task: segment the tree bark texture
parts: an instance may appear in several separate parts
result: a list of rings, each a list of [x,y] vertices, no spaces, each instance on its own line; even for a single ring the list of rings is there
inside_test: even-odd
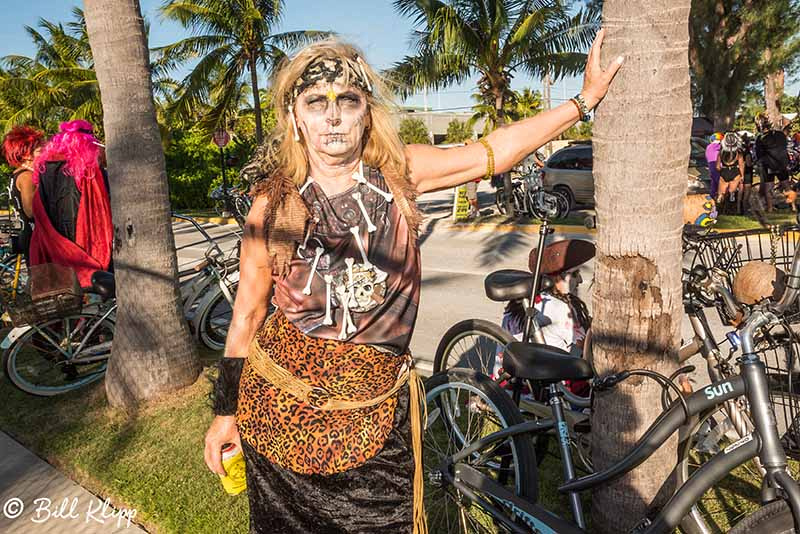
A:
[[[620,54],[626,59],[597,113],[593,133],[595,193],[598,226],[593,299],[593,362],[599,375],[627,369],[646,368],[669,375],[676,367],[681,318],[681,208],[686,189],[692,112],[688,60],[688,19],[691,0],[605,0],[603,10],[603,27],[607,29],[601,57],[604,67]],[[633,377],[610,391],[598,394],[592,412],[592,454],[595,467],[600,471],[621,458],[661,412],[661,387],[652,380]],[[670,490],[667,480],[675,463],[675,435],[640,467],[611,484],[597,489],[593,496],[593,532],[612,534],[627,532],[644,517],[646,509]]]
[[[766,76],[764,82],[764,94],[767,114],[774,127],[779,129],[782,127],[783,119],[781,112],[781,100],[784,90],[785,77],[784,70],[780,69]],[[771,55],[771,50],[767,49],[764,53],[766,59],[769,60]]]
[[[106,391],[111,405],[133,408],[140,402],[194,383],[200,371],[199,363],[182,309],[177,282],[177,261],[171,223],[167,177],[152,93],[149,55],[139,0],[85,0],[85,17],[103,104],[114,233],[113,249],[118,305],[113,350],[106,377]]]

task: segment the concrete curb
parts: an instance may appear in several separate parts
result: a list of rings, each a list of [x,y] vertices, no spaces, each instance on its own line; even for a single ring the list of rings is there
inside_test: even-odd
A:
[[[237,223],[235,218],[231,217],[209,216],[195,216],[187,215],[187,217],[190,217],[199,223],[207,223],[221,225],[236,225]],[[172,222],[176,223],[185,222],[181,220],[176,218],[172,218]]]
[[[527,224],[522,225],[505,223],[496,224],[490,223],[450,223],[444,227],[448,230],[461,231],[482,231],[487,230],[505,232],[518,232],[532,234],[538,234],[541,225]],[[596,229],[588,229],[584,226],[580,225],[551,225],[550,227],[559,233],[578,234],[592,235],[596,233]]]

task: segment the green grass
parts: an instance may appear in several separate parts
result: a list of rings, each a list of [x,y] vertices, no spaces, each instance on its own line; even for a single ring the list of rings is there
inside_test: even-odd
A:
[[[136,520],[152,532],[245,533],[248,529],[248,512],[246,492],[232,498],[224,492],[217,476],[208,471],[203,460],[203,436],[212,418],[206,399],[210,383],[203,374],[194,385],[142,408],[133,414],[108,407],[102,382],[85,389],[55,398],[32,397],[17,390],[5,379],[0,382],[0,398],[4,398],[4,406],[0,413],[0,428],[51,463],[68,476],[95,493],[110,498],[116,506],[137,509]],[[214,353],[202,353],[205,362],[215,357]]]
[[[763,227],[760,221],[754,217],[747,215],[743,216],[737,215],[720,215],[714,228],[721,229],[757,229]],[[794,224],[796,221],[795,214],[790,211],[778,211],[771,213],[766,213],[765,218],[768,224]]]

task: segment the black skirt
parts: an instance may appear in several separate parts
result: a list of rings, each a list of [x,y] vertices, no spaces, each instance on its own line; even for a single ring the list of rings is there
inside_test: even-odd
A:
[[[380,452],[364,464],[351,470],[331,475],[300,474],[273,464],[243,439],[250,512],[250,532],[260,534],[392,534],[411,533],[413,529],[413,482],[414,466],[410,435],[410,423],[408,415],[408,389],[404,388],[399,396],[393,428]]]

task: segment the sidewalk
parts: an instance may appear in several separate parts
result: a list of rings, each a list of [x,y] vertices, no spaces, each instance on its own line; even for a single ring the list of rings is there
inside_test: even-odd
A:
[[[79,532],[83,534],[142,533],[146,532],[133,522],[128,525],[128,517],[136,521],[135,510],[116,509],[63,475],[50,465],[29,451],[4,432],[0,432],[0,532],[7,534],[55,534]]]

